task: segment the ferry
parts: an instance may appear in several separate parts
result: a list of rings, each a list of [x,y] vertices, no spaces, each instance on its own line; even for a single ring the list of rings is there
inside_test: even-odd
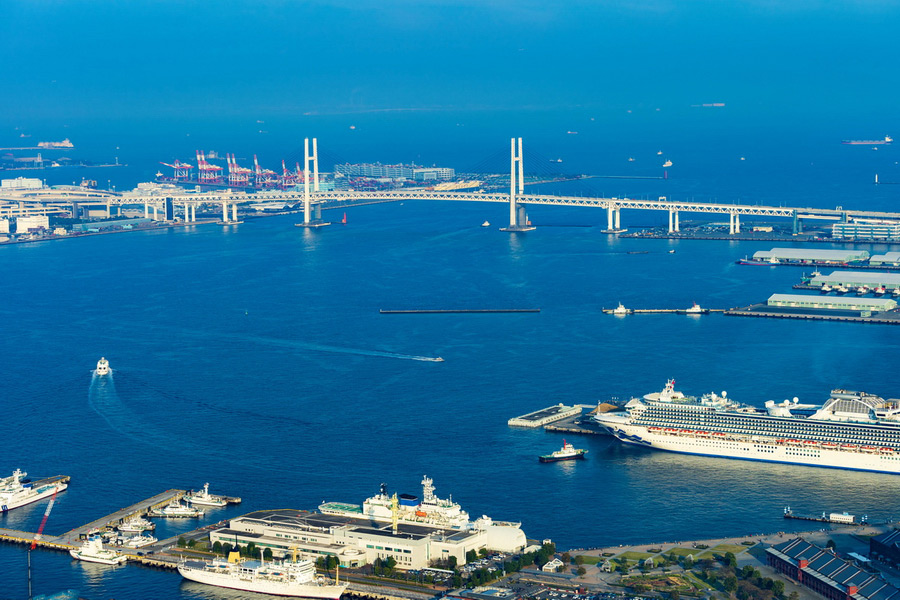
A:
[[[11,476],[0,479],[0,513],[5,513],[11,510],[51,496],[56,492],[63,491],[68,487],[64,481],[58,481],[34,487],[33,483],[25,480],[26,472],[16,469]]]
[[[110,565],[115,565],[123,563],[127,561],[127,556],[123,555],[116,551],[104,548],[102,540],[98,535],[83,542],[80,548],[70,550],[70,555],[74,558],[84,561]]]
[[[551,453],[551,454],[539,456],[539,461],[543,463],[563,461],[569,460],[584,459],[587,452],[587,450],[581,449],[577,449],[571,444],[564,439],[562,448]]]
[[[886,135],[883,140],[842,140],[841,144],[850,145],[885,145],[890,144],[894,141],[891,137]]]
[[[212,561],[187,560],[178,565],[177,570],[185,579],[218,587],[282,596],[329,600],[338,600],[348,585],[317,577],[314,564],[307,560],[293,561],[276,561],[270,562],[251,560],[244,561],[217,559]]]
[[[593,418],[596,423],[624,443],[679,453],[900,474],[900,400],[889,400],[864,392],[835,389],[823,405],[800,404],[798,399],[783,402],[767,401],[762,409],[731,401],[725,392],[706,394],[699,398],[684,395],[674,388],[674,380],[669,380],[662,391],[631,399],[626,405],[625,413],[598,413]]]
[[[97,376],[104,376],[110,374],[110,369],[108,360],[102,357],[97,363],[95,372]]]
[[[117,531],[124,533],[136,533],[140,534],[146,531],[151,531],[155,529],[156,525],[151,521],[139,517],[135,517],[124,522],[117,526]]]

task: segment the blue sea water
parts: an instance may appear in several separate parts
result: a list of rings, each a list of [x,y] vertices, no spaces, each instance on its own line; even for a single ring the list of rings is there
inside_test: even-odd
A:
[[[670,376],[688,393],[727,390],[729,397],[753,404],[793,397],[818,403],[836,386],[897,396],[897,334],[891,327],[676,315],[613,317],[600,312],[619,301],[633,307],[739,306],[790,290],[801,270],[736,266],[734,260],[774,244],[621,239],[600,233],[606,213],[590,209],[532,207],[529,215],[540,228],[523,236],[480,227],[482,220],[503,224],[505,205],[407,202],[349,209],[348,224],[315,231],[296,229],[290,216],[251,220],[238,226],[203,226],[10,246],[0,249],[3,292],[0,354],[6,361],[0,469],[25,468],[33,475],[69,474],[73,484],[58,499],[46,527],[49,534],[62,532],[168,488],[197,488],[209,480],[212,491],[244,497],[243,505],[213,512],[210,522],[259,508],[314,508],[324,500],[362,501],[384,482],[393,490],[417,493],[423,474],[434,478],[439,496],[451,495],[473,515],[520,521],[530,538],[551,538],[564,548],[697,538],[790,529],[780,510],[844,510],[882,520],[895,516],[894,476],[673,455],[624,447],[603,436],[578,439],[590,458],[577,464],[539,464],[535,456],[560,446],[561,435],[507,428],[507,418],[555,403],[584,403],[657,391]],[[629,126],[609,118],[610,145],[585,117],[578,125],[546,121],[533,138],[546,156],[563,155],[583,172],[658,174],[657,148],[676,162],[668,181],[600,180],[555,189],[570,193],[691,196],[731,201],[892,209],[897,199],[893,186],[871,186],[871,174],[895,169],[896,149],[842,148],[836,141],[853,135],[835,127],[805,137],[788,130],[777,143],[737,119],[715,123],[692,113],[693,135],[679,119],[654,124],[650,113],[628,138]],[[116,568],[79,564],[63,554],[35,552],[35,594],[75,588],[86,598],[217,598],[222,594],[182,582],[173,573],[128,566]],[[381,121],[356,121],[364,137],[353,160],[398,160],[415,149],[461,166],[474,145],[447,133],[457,125],[416,115],[386,119],[411,135],[391,146],[377,147],[391,129]],[[1,546],[0,571],[7,574],[0,597],[26,597],[25,552],[19,547]],[[542,308],[537,314],[381,315],[379,308]],[[40,503],[0,516],[0,527],[36,531],[46,504]],[[159,139],[119,177],[153,171],[163,142]],[[103,354],[115,370],[111,381],[95,381],[90,370]],[[623,225],[662,223],[662,214],[625,212]],[[345,150],[355,148],[345,123],[318,123],[334,131]],[[419,132],[426,122],[449,137],[450,150]],[[196,525],[185,521],[161,525],[160,535],[173,535]],[[500,125],[493,125],[500,153],[505,147]]]

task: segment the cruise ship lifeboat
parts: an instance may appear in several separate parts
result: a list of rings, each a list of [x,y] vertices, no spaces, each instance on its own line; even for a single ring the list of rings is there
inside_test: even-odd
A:
[[[663,429],[659,427],[649,427],[648,430],[649,431],[653,432],[660,431]]]
[[[803,444],[807,446],[818,445],[819,443],[820,442],[810,440],[807,440],[803,441]]]
[[[843,450],[856,450],[859,448],[858,445],[847,443],[849,444],[841,444],[840,448]]]
[[[725,433],[719,432],[713,432],[712,435],[718,437],[725,437],[726,435]]]
[[[866,452],[870,453],[875,451],[877,449],[873,446],[861,446],[860,449],[862,452]]]
[[[885,447],[883,447],[879,449],[880,452],[885,453],[892,453],[895,451],[891,448]]]
[[[703,437],[707,437],[711,435],[710,432],[706,431],[696,431],[695,433],[699,436]]]
[[[799,445],[801,444],[800,440],[793,439],[789,439],[788,441],[787,439],[787,444],[792,445]]]
[[[822,445],[823,447],[832,448],[838,447],[838,444],[833,442],[826,442],[822,443]]]

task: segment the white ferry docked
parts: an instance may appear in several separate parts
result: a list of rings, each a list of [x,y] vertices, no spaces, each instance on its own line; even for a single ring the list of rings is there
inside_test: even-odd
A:
[[[711,392],[698,399],[674,390],[674,380],[669,380],[663,390],[630,400],[624,412],[598,413],[593,419],[624,443],[681,453],[900,474],[900,400],[888,400],[863,392],[834,390],[825,405],[802,405],[796,399],[779,403],[767,401],[764,409],[743,405]]]
[[[337,600],[348,586],[317,577],[313,563],[307,560],[293,562],[287,561],[269,562],[252,560],[235,562],[217,559],[213,561],[187,561],[178,565],[177,570],[185,579],[219,587],[284,596],[328,600]]]
[[[175,499],[166,506],[159,509],[152,509],[147,513],[148,517],[167,518],[196,518],[204,515],[204,510],[183,504],[179,500]]]
[[[11,476],[0,479],[0,513],[5,513],[10,510],[26,505],[51,496],[56,492],[65,490],[68,484],[63,481],[58,481],[34,487],[33,483],[23,481],[27,473],[17,468]]]
[[[202,492],[197,492],[185,497],[185,499],[193,505],[201,505],[215,507],[223,507],[227,505],[227,501],[224,497],[209,494],[209,483],[205,483]]]

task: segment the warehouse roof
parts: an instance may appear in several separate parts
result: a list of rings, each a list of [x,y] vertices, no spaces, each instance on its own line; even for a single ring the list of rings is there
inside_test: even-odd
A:
[[[827,284],[831,285],[835,284],[848,283],[856,285],[862,284],[871,285],[881,285],[893,287],[900,285],[900,272],[894,272],[890,273],[884,272],[862,271],[835,271],[828,275],[816,275],[811,280],[811,284]]]
[[[799,248],[774,248],[768,251],[759,251],[754,254],[753,259],[765,260],[773,258],[787,260],[839,261],[864,260],[869,259],[869,253],[864,250],[836,250],[832,249],[826,250]]]
[[[882,298],[840,297],[793,294],[772,294],[767,301],[770,306],[789,306],[793,304],[800,304],[805,307],[812,308],[847,310],[874,310],[878,311],[891,310],[897,307],[897,303],[894,299]]]

